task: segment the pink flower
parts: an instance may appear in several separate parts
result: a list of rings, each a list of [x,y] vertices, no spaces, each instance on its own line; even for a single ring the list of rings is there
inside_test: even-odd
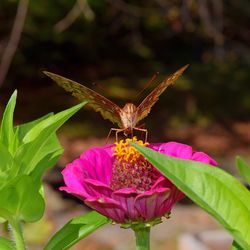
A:
[[[130,140],[121,141],[115,145],[109,145],[98,148],[93,148],[85,152],[77,159],[66,166],[62,173],[66,186],[60,188],[60,189],[72,194],[83,200],[85,204],[107,217],[118,223],[129,223],[137,221],[146,222],[159,218],[169,213],[175,203],[183,198],[184,194],[179,190],[132,147],[127,144]],[[148,147],[169,156],[197,161],[208,164],[217,165],[216,161],[203,152],[193,152],[191,147],[184,144],[173,142],[166,143],[150,144]],[[143,143],[133,138],[133,140],[142,145]]]

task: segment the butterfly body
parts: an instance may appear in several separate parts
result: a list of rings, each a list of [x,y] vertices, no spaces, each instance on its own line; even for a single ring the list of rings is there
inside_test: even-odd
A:
[[[120,113],[120,117],[122,124],[122,128],[126,130],[127,130],[128,134],[135,126],[136,128],[137,122],[137,107],[132,103],[126,103],[124,107],[121,109]]]
[[[122,109],[117,105],[105,97],[98,93],[76,82],[56,74],[49,72],[45,71],[44,73],[56,82],[59,86],[63,87],[66,91],[71,92],[73,96],[77,97],[80,101],[88,101],[88,105],[92,107],[95,111],[100,112],[104,119],[108,119],[112,122],[118,125],[119,129],[112,128],[111,131],[116,131],[116,139],[118,133],[122,132],[126,135],[133,134],[133,130],[144,131],[147,135],[147,130],[141,128],[137,126],[138,122],[146,117],[150,113],[152,106],[156,103],[160,96],[165,90],[169,86],[181,75],[188,66],[188,64],[178,70],[173,74],[169,76],[164,80],[155,88],[151,92],[140,104],[139,106],[136,106],[132,103],[126,103]]]

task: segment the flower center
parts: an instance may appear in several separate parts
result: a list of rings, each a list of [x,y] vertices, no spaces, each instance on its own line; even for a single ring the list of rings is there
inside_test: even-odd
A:
[[[139,191],[145,191],[149,189],[154,182],[154,168],[135,148],[129,145],[130,142],[134,142],[142,146],[146,146],[150,143],[145,142],[145,144],[142,140],[138,140],[135,137],[124,140],[121,140],[115,143],[115,145],[112,150],[115,157],[112,170],[111,184],[110,182],[111,187],[115,190],[123,188],[135,188]]]

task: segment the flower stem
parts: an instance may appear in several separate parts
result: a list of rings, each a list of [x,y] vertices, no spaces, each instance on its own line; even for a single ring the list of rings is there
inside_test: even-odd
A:
[[[26,249],[22,233],[21,225],[20,221],[16,220],[11,220],[10,223],[12,228],[13,234],[15,241],[16,246],[16,250],[26,250]]]
[[[134,229],[136,240],[136,250],[150,250],[150,227],[144,227],[142,228]]]

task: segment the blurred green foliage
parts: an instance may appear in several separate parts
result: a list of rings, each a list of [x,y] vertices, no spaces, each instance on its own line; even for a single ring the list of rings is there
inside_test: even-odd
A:
[[[157,109],[154,109],[155,116],[164,120],[168,117],[180,117],[179,120],[200,121],[205,119],[209,121],[215,120],[248,119],[250,111],[250,90],[249,86],[250,78],[250,51],[249,47],[250,35],[247,23],[250,12],[250,5],[248,0],[233,1],[211,0],[206,1],[150,0],[141,1],[127,0],[80,0],[76,1],[60,0],[38,0],[29,2],[28,13],[20,42],[5,83],[4,88],[28,86],[31,92],[34,87],[52,86],[51,81],[43,76],[41,72],[45,69],[68,77],[77,81],[87,83],[97,82],[104,86],[99,92],[118,101],[118,104],[124,104],[125,100],[133,99],[155,72],[160,72],[160,79],[189,62],[190,66],[183,76],[173,88],[161,96]],[[1,0],[0,7],[0,56],[6,45],[15,16],[18,0]],[[76,5],[83,6],[76,18],[67,23],[66,17]]]

